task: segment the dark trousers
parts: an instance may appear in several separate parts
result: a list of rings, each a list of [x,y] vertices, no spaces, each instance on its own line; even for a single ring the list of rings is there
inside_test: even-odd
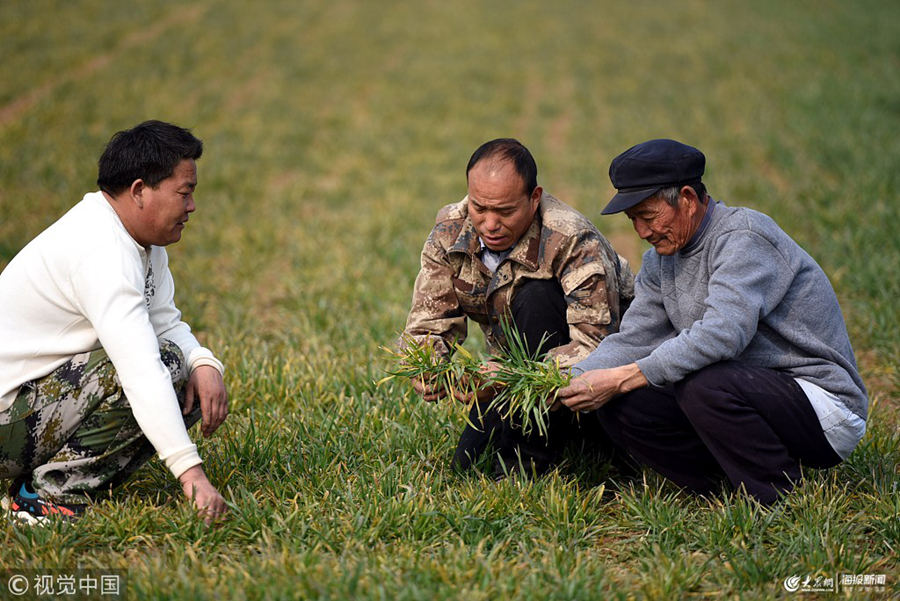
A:
[[[453,464],[460,469],[468,469],[493,443],[497,452],[493,467],[496,476],[522,469],[527,473],[542,474],[551,469],[559,460],[568,443],[578,442],[604,452],[610,450],[612,444],[593,416],[577,415],[565,408],[551,413],[548,428],[548,437],[539,436],[534,430],[526,437],[517,423],[502,419],[496,410],[487,412],[484,407],[473,406],[468,420],[480,428],[467,424],[461,436],[453,458]],[[555,280],[535,280],[527,283],[518,290],[511,304],[512,319],[533,354],[551,349],[570,342],[569,327],[566,317],[567,304],[560,283]]]
[[[788,492],[801,477],[800,464],[815,468],[832,467],[841,461],[824,436],[816,414],[801,387],[788,374],[735,361],[729,361],[711,365],[692,374],[673,386],[663,389],[650,387],[637,390],[612,400],[596,413],[611,438],[639,461],[681,486],[701,494],[712,492],[724,476],[737,488],[741,488],[764,504],[771,504],[783,493]]]

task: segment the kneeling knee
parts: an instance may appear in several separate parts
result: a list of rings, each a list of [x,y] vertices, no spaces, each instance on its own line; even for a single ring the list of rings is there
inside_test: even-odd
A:
[[[176,389],[181,387],[188,380],[189,372],[183,352],[177,344],[167,339],[160,339],[160,357],[163,363],[169,371],[171,375],[173,383]]]
[[[684,379],[675,384],[676,396],[680,403],[693,399],[705,397],[710,394],[727,389],[731,381],[730,373],[732,369],[728,362],[714,364],[687,375]]]

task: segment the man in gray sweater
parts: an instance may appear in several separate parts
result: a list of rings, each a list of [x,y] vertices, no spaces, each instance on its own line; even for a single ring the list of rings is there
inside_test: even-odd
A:
[[[579,376],[560,393],[561,403],[573,410],[596,413],[606,432],[637,460],[697,494],[711,492],[722,476],[766,505],[772,503],[801,479],[800,465],[827,469],[849,456],[865,432],[867,393],[861,380],[838,301],[829,280],[817,263],[765,214],[711,200],[701,180],[706,162],[701,151],[672,140],[654,140],[632,147],[611,162],[610,177],[618,192],[602,213],[626,212],[639,236],[654,246],[644,254],[632,306],[624,315],[619,332],[604,339],[593,353],[574,367]]]

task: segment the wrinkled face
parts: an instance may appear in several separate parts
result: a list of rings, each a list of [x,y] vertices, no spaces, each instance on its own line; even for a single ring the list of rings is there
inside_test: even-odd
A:
[[[690,240],[697,226],[694,219],[696,212],[696,204],[682,196],[677,207],[672,206],[662,198],[652,197],[625,211],[626,215],[631,219],[635,230],[641,238],[649,242],[660,255],[673,255],[685,246]]]
[[[155,188],[144,186],[141,191],[142,205],[138,215],[138,223],[135,228],[138,242],[147,248],[151,245],[164,246],[179,241],[189,216],[195,209],[193,194],[197,184],[197,174],[195,160],[185,159],[180,162],[170,177],[164,180]]]
[[[480,238],[489,249],[495,251],[503,251],[513,246],[530,227],[540,200],[542,189],[538,187],[531,193],[526,192],[524,183],[509,161],[497,162],[486,160],[475,165],[468,174],[468,214]]]

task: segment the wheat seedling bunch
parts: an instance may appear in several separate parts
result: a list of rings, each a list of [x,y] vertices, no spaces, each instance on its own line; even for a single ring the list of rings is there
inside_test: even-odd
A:
[[[507,341],[507,346],[495,357],[500,367],[490,375],[490,380],[498,389],[498,393],[492,401],[490,407],[498,410],[504,419],[510,419],[519,424],[525,434],[529,434],[534,428],[545,438],[548,434],[548,426],[550,409],[560,389],[570,384],[572,377],[569,369],[560,367],[558,359],[536,360],[533,356],[538,356],[546,338],[542,339],[534,354],[530,353],[523,335],[508,321],[504,321],[502,325]]]
[[[376,382],[378,386],[395,379],[410,381],[417,379],[437,390],[444,390],[451,398],[457,393],[468,394],[476,391],[482,375],[483,362],[457,343],[453,343],[454,357],[446,357],[439,354],[429,339],[421,341],[404,335],[402,349],[385,349],[392,357],[397,366],[391,370],[386,370],[387,376]]]

